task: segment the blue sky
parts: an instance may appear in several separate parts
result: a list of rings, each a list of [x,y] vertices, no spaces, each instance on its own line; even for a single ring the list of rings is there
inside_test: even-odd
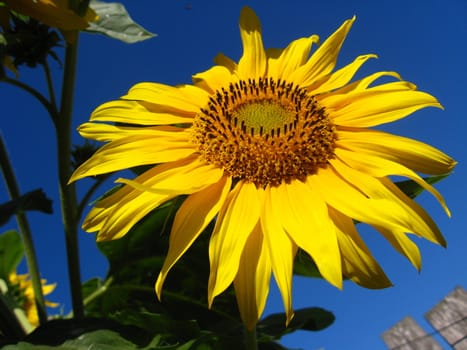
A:
[[[411,315],[428,331],[432,330],[422,316],[457,285],[467,287],[465,268],[467,244],[465,206],[466,185],[463,181],[466,175],[466,104],[467,4],[464,0],[436,1],[423,0],[411,1],[341,1],[337,0],[319,1],[180,1],[124,1],[125,5],[134,19],[148,29],[158,34],[156,38],[139,44],[127,45],[101,36],[85,34],[81,35],[73,125],[77,126],[87,120],[91,111],[100,104],[123,95],[135,82],[150,81],[170,84],[189,83],[191,75],[210,67],[214,56],[220,52],[237,60],[241,54],[241,45],[238,29],[238,16],[243,5],[250,5],[262,20],[265,47],[283,47],[297,37],[319,34],[323,41],[346,19],[356,15],[357,19],[343,47],[338,63],[339,67],[352,61],[359,54],[376,53],[380,58],[367,62],[360,75],[383,70],[396,70],[405,79],[437,97],[446,110],[430,109],[421,110],[401,121],[385,126],[385,130],[432,144],[455,158],[459,163],[452,176],[437,185],[452,211],[452,219],[447,218],[439,205],[431,196],[424,194],[418,200],[438,223],[448,242],[448,249],[417,239],[423,258],[423,270],[419,273],[375,232],[363,226],[359,227],[364,238],[394,284],[392,288],[379,291],[367,290],[348,282],[341,291],[320,280],[297,278],[294,285],[294,307],[319,306],[334,311],[337,322],[325,331],[314,333],[299,332],[283,339],[284,346],[309,350],[357,349],[362,350],[386,349],[379,335],[407,315]],[[59,284],[51,299],[63,303],[65,311],[70,309],[64,242],[59,214],[53,126],[43,108],[22,91],[0,83],[2,107],[1,130],[10,153],[22,190],[26,191],[41,187],[54,199],[55,215],[29,214],[43,277]],[[83,281],[98,275],[105,276],[107,265],[95,248],[93,236],[82,232],[80,239]],[[42,72],[22,68],[20,76],[40,89],[45,90]],[[272,289],[265,314],[283,310],[277,289]],[[60,66],[51,61],[53,73],[60,76]],[[7,195],[2,182],[0,186],[0,197],[5,202]],[[83,141],[74,133],[75,144]],[[16,227],[12,220],[6,228]]]

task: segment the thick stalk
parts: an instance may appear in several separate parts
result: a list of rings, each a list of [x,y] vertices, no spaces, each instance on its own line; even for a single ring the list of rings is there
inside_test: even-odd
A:
[[[39,320],[41,325],[47,321],[47,317],[45,305],[37,260],[31,232],[26,216],[24,212],[20,212],[16,214],[16,218],[19,228],[20,233],[24,246],[29,275],[30,275],[33,288],[35,301]],[[17,200],[20,196],[20,191],[5,146],[2,138],[0,134],[0,164],[7,188],[10,196],[12,200]]]
[[[248,350],[258,350],[257,338],[256,333],[256,327],[251,330],[248,330],[245,326],[244,331],[245,349]]]
[[[60,111],[56,125],[58,158],[59,186],[62,215],[65,232],[68,267],[73,311],[75,319],[84,317],[84,310],[82,297],[78,242],[78,208],[77,203],[76,188],[74,184],[67,185],[71,174],[71,126],[77,55],[78,35],[76,32],[76,40],[72,43],[67,43],[65,55],[65,61]]]

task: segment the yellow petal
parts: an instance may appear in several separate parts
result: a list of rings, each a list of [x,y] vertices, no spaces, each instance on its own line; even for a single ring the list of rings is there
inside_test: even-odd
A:
[[[414,90],[405,82],[392,83],[384,84],[378,87],[370,88],[362,92],[344,95],[342,99],[337,102],[339,106],[331,105],[328,98],[321,101],[325,107],[329,108],[329,114],[335,124],[342,126],[355,127],[371,127],[394,121],[403,118],[412,113],[420,109],[431,106],[442,108],[436,98],[426,93]],[[383,86],[388,87],[387,91],[382,89]]]
[[[134,189],[129,186],[123,186],[115,192],[98,201],[95,205],[90,211],[84,220],[82,225],[82,229],[87,232],[95,232],[99,231],[102,227],[107,218],[108,213],[109,213],[117,206],[118,206],[122,199],[126,197],[129,193],[136,193]],[[105,240],[105,235],[101,235],[98,239]]]
[[[350,93],[355,93],[365,91],[369,85],[373,83],[378,79],[382,77],[391,77],[396,79],[401,80],[400,76],[397,72],[389,71],[380,71],[382,72],[377,72],[357,81],[351,83],[331,92],[325,93],[327,94],[316,95],[315,98],[324,104],[325,103],[329,108],[333,108],[335,109],[341,105],[344,105],[349,102],[346,99]]]
[[[359,56],[351,63],[333,73],[328,76],[323,78],[324,82],[319,82],[315,85],[309,88],[311,94],[316,95],[325,92],[331,91],[339,88],[345,85],[353,78],[355,74],[366,61],[371,58],[377,58],[377,56],[373,54],[369,54],[360,56]]]
[[[277,77],[284,80],[288,80],[288,78],[292,73],[306,62],[309,56],[310,51],[313,44],[317,44],[319,41],[319,37],[316,35],[312,35],[312,36],[295,40],[290,43],[281,53],[281,54],[276,61],[277,68]]]
[[[258,223],[246,242],[241,258],[237,275],[234,280],[235,292],[240,313],[243,322],[248,330],[253,330],[264,309],[269,289],[271,273],[271,265],[267,248],[261,231],[261,227]]]
[[[392,230],[382,227],[374,226],[389,242],[393,247],[397,251],[402,255],[406,257],[419,272],[421,269],[421,262],[422,264],[421,255],[419,249],[415,243],[410,240],[405,233],[400,231],[396,229]]]
[[[101,241],[117,239],[122,237],[138,222],[154,209],[165,202],[175,197],[175,195],[159,195],[152,193],[135,190],[126,196],[116,205],[112,207],[112,210],[108,210],[102,215],[104,216],[96,240]]]
[[[307,182],[314,192],[315,190],[327,204],[347,216],[356,220],[366,223],[378,225],[385,227],[406,227],[397,221],[395,216],[401,213],[404,217],[406,214],[401,207],[389,199],[385,198],[371,198],[357,189],[352,182],[353,178],[346,178],[347,175],[340,165],[338,161],[333,160],[330,167],[319,169],[318,173],[307,177]],[[337,163],[337,170],[333,170]]]
[[[386,186],[400,201],[404,203],[405,206],[409,207],[409,211],[415,212],[430,228],[430,230],[426,230],[422,236],[416,232],[415,233],[417,236],[422,237],[432,242],[446,247],[446,242],[443,236],[438,227],[434,221],[426,212],[423,208],[410,198],[397,187],[390,179],[386,178],[379,179],[385,187]]]
[[[367,288],[376,289],[390,287],[391,283],[378,263],[374,258],[356,230],[355,225],[352,219],[342,214],[330,206],[329,211],[331,217],[334,222],[342,258],[343,272],[344,276],[353,280],[354,282]]]
[[[125,186],[116,192],[98,202],[86,218],[82,228],[89,232],[99,231],[98,240],[106,240],[119,238],[126,234],[131,227],[153,209],[170,199],[181,194],[190,194],[200,190],[218,181],[222,175],[222,171],[214,173],[210,171],[211,167],[203,167],[195,157],[190,157],[185,159],[160,165],[149,170],[139,176],[129,185]],[[156,193],[147,190],[157,186],[159,183],[164,190]]]
[[[452,158],[435,148],[427,144],[412,139],[373,130],[364,130],[343,131],[339,130],[337,144],[358,153],[364,153],[387,159],[402,164],[419,172],[427,174],[438,175],[449,173],[452,170],[456,163]]]
[[[141,101],[145,101],[177,110],[195,113],[199,112],[200,108],[204,106],[207,102],[209,97],[208,93],[197,87],[190,85],[181,85],[176,87],[155,83],[138,83],[129,90],[128,94],[122,97],[122,99]]]
[[[277,48],[267,48],[265,50],[267,58],[267,77],[272,78],[276,80],[279,78],[278,61],[278,57],[280,56],[283,51],[283,49]]]
[[[295,256],[297,252],[297,246],[284,230],[279,219],[280,214],[275,211],[279,208],[273,202],[274,198],[271,194],[272,190],[269,186],[265,191],[261,215],[261,225],[269,253],[273,274],[281,295],[286,313],[286,324],[289,324],[294,315],[292,303],[292,288],[293,266]]]
[[[222,66],[226,68],[232,73],[236,72],[237,70],[237,63],[228,57],[224,55],[221,53],[220,53],[214,57],[214,64]]]
[[[232,75],[228,69],[223,66],[214,66],[208,70],[194,75],[192,78],[195,85],[207,91],[212,94],[223,87],[227,88],[230,82],[236,81],[235,75]]]
[[[170,235],[169,250],[155,285],[155,289],[158,297],[160,300],[163,284],[169,271],[203,231],[219,211],[225,200],[230,190],[231,184],[231,178],[225,176],[219,181],[198,192],[196,192],[187,197],[181,206],[178,210],[173,223]]]
[[[172,139],[174,135],[171,133],[179,133],[180,140],[184,140],[188,143],[190,132],[183,128],[179,128],[172,126],[139,127],[118,126],[113,124],[91,123],[84,123],[78,127],[78,131],[82,137],[102,142],[108,142],[117,140],[122,138],[134,136],[139,136],[151,138]]]
[[[271,200],[276,212],[279,216],[282,225],[295,244],[309,254],[316,264],[322,276],[332,284],[339,288],[342,288],[342,276],[340,256],[336,234],[332,223],[329,216],[327,207],[325,203],[318,194],[305,184],[298,180],[294,180],[289,184],[284,183],[277,187],[271,188]]]
[[[289,80],[301,86],[308,86],[329,73],[334,69],[340,49],[356,17],[353,18],[346,21],[315,51],[307,62],[290,75]]]
[[[158,125],[181,124],[192,123],[193,119],[191,118],[196,114],[193,112],[185,113],[185,115],[181,114],[168,113],[162,109],[156,110],[157,105],[146,104],[135,101],[117,100],[102,104],[93,112],[90,118],[91,121],[106,121],[120,123],[144,125]]]
[[[137,178],[134,180],[120,178],[115,181],[118,183],[124,183],[140,191],[145,191],[157,194],[172,195],[189,194],[200,190],[211,184],[218,182],[223,177],[223,170],[215,165],[209,164],[197,157],[193,156],[182,160],[178,162],[163,164],[167,166],[159,166],[147,171],[152,174],[151,178],[146,181],[142,182]]]
[[[148,165],[173,161],[187,157],[195,152],[195,147],[188,142],[185,133],[175,132],[173,133],[167,133],[166,137],[162,138],[142,136],[137,135],[119,139],[107,144],[102,147],[88,160],[79,167],[73,174],[69,181],[72,182],[84,177],[113,172],[120,170],[142,165]]]
[[[228,196],[220,211],[210,240],[209,249],[210,265],[211,265],[208,289],[208,305],[211,306],[214,298],[225,290],[232,282],[237,274],[239,266],[240,258],[244,249],[246,241],[259,220],[260,202],[259,193],[254,184],[240,181]]]
[[[354,169],[375,177],[381,178],[392,175],[407,177],[414,181],[434,196],[444,209],[448,216],[450,216],[450,212],[442,196],[434,187],[429,184],[418,175],[408,168],[398,163],[382,158],[369,155],[365,153],[349,151],[341,148],[335,148],[335,154],[347,164]]]
[[[412,207],[408,205],[403,201],[389,188],[383,184],[384,178],[375,178],[366,174],[349,167],[337,159],[331,160],[332,166],[348,181],[357,189],[372,200],[376,207],[385,207],[388,213],[381,217],[389,222],[386,224],[377,224],[375,225],[391,229],[393,228],[399,231],[413,233],[426,238],[433,238],[441,235],[437,231],[437,227],[430,226],[430,223],[423,220]],[[389,203],[392,208],[385,206]],[[374,220],[366,222],[370,223],[375,222]],[[380,201],[384,201],[381,206]]]
[[[241,79],[251,79],[263,77],[266,72],[267,64],[267,59],[262,40],[261,31],[261,26],[258,18],[251,8],[247,7],[244,7],[241,12],[240,19],[240,32],[243,45],[243,54],[238,64],[238,74]]]

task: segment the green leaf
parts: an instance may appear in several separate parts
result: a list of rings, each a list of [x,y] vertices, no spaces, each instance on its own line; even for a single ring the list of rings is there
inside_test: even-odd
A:
[[[141,347],[124,338],[114,331],[108,330],[99,330],[83,334],[74,339],[66,340],[63,344],[54,346],[44,345],[36,345],[25,342],[19,342],[18,344],[5,346],[2,350],[86,350],[90,349],[103,350],[112,350],[116,349],[121,350],[137,350],[166,349],[166,347],[158,347],[160,338],[156,336],[147,346]]]
[[[0,204],[0,225],[7,223],[10,218],[18,213],[26,211],[39,211],[44,213],[51,214],[52,212],[52,202],[45,194],[41,189],[37,189],[26,193],[20,197],[2,204]]]
[[[24,247],[21,239],[18,233],[14,230],[10,230],[0,235],[0,278],[8,281],[9,275],[11,272],[15,271],[18,265],[21,261],[23,257],[24,253]]]
[[[331,325],[335,319],[334,315],[329,311],[316,307],[299,309],[295,311],[295,315],[287,328],[285,325],[286,315],[283,313],[272,314],[259,322],[257,327],[258,331],[267,335],[272,336],[277,339],[279,339],[284,335],[298,330],[317,331],[324,329]]]
[[[119,3],[107,3],[95,0],[90,1],[90,6],[100,18],[95,22],[91,22],[86,30],[88,32],[93,32],[100,33],[112,38],[128,43],[134,43],[149,39],[157,35],[148,31],[133,21],[123,5]]]
[[[306,252],[300,249],[296,255],[293,268],[293,273],[299,275],[307,277],[322,278],[322,277],[315,263]]]
[[[399,188],[402,191],[409,197],[413,199],[414,198],[421,194],[424,190],[424,188],[412,180],[407,180],[403,181],[395,182],[395,183]],[[444,175],[433,176],[424,178],[425,181],[431,185],[440,181],[450,175],[451,174],[442,174]]]
[[[161,334],[175,335],[180,338],[191,339],[199,336],[200,330],[196,320],[175,320],[166,315],[139,311],[140,312],[127,310],[116,315],[116,318],[123,324],[136,326],[149,332],[154,332]]]
[[[259,350],[292,350],[288,348],[287,348],[276,342],[261,342],[263,343],[259,343]]]
[[[81,349],[81,344],[88,344],[94,341],[98,344],[108,344],[112,343],[112,338],[122,344],[130,344],[132,349],[146,348],[147,345],[153,343],[156,334],[150,334],[144,330],[133,326],[123,325],[116,321],[104,318],[95,318],[87,317],[83,319],[62,319],[52,320],[40,326],[27,336],[23,341],[30,344],[46,345],[52,349]],[[117,345],[115,349],[121,349]],[[100,347],[92,347],[96,349],[100,349]]]

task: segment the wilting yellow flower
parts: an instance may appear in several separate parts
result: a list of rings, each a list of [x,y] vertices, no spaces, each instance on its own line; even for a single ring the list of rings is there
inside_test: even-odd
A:
[[[396,72],[379,72],[350,83],[360,66],[375,55],[362,55],[341,69],[334,70],[339,51],[355,19],[349,19],[309,55],[319,38],[315,35],[297,39],[283,49],[264,49],[259,20],[251,9],[243,8],[240,18],[240,31],[244,52],[238,63],[222,55],[216,57],[214,67],[193,76],[193,85],[170,86],[154,83],[138,83],[122,99],[101,105],[79,129],[82,136],[107,143],[75,172],[71,180],[143,165],[158,164],[133,180],[118,179],[124,186],[115,193],[98,202],[88,215],[82,227],[89,232],[97,232],[99,241],[119,238],[154,208],[179,195],[189,195],[176,214],[171,233],[169,251],[156,284],[156,292],[159,297],[168,272],[210,222],[217,217],[209,245],[210,273],[208,289],[208,305],[233,282],[242,318],[248,328],[254,327],[264,308],[272,273],[281,292],[289,323],[293,316],[292,303],[292,271],[294,258],[299,247],[309,254],[326,280],[341,289],[343,275],[368,288],[389,287],[390,282],[358,234],[353,219],[371,225],[419,269],[421,260],[418,248],[405,234],[411,233],[442,245],[445,241],[436,225],[423,209],[398,189],[388,176],[395,175],[410,178],[434,195],[448,213],[444,200],[439,193],[416,173],[445,174],[456,164],[449,156],[424,143],[374,130],[371,127],[400,119],[417,110],[428,106],[442,107],[433,96],[416,90],[415,85],[402,80]],[[394,81],[378,85],[374,82],[381,77],[391,77]]]
[[[92,9],[89,9],[84,17],[81,17],[72,10],[68,8],[68,0],[2,0],[10,9],[19,13],[33,18],[51,27],[58,28],[66,31],[75,30],[80,30],[84,29],[88,26],[88,22],[97,20],[96,15]]]
[[[14,272],[9,275],[9,282],[13,285],[17,286],[21,293],[21,298],[23,299],[23,303],[21,306],[24,310],[28,319],[32,326],[37,327],[39,324],[39,322],[36,305],[34,298],[34,293],[32,283],[28,274],[20,274],[18,275]],[[48,295],[54,291],[56,284],[46,284],[46,279],[41,279],[42,287],[42,291],[44,295]],[[57,307],[59,304],[48,301],[45,301],[46,306],[51,307]]]

